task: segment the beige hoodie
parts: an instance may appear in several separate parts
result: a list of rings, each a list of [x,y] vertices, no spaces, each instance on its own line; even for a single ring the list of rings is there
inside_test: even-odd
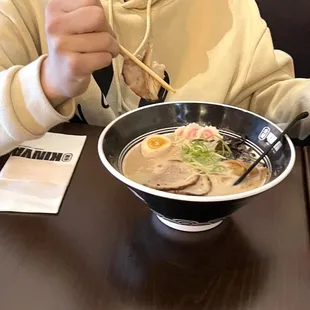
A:
[[[134,53],[143,40],[153,44],[152,60],[164,65],[171,84],[177,90],[176,94],[160,95],[160,99],[167,101],[182,100],[201,100],[229,104],[251,110],[265,116],[277,123],[286,123],[302,110],[310,110],[310,85],[307,79],[294,79],[293,60],[286,54],[280,51],[274,51],[269,30],[260,16],[254,0],[153,0],[149,15],[146,10],[147,0],[102,0],[102,4],[119,38],[121,44]],[[39,137],[56,124],[69,120],[75,114],[75,105],[79,105],[75,118],[84,120],[93,125],[106,125],[121,112],[137,108],[143,101],[126,84],[121,74],[123,62],[121,55],[114,62],[113,70],[104,70],[95,74],[88,89],[85,94],[60,106],[57,111],[53,109],[43,93],[39,78],[40,67],[47,49],[44,27],[44,8],[49,0],[0,0],[0,154],[7,152],[23,141]],[[309,133],[310,122],[304,121],[300,134],[302,138]],[[112,85],[103,85],[96,81],[111,74]],[[102,101],[101,89],[105,97]],[[142,45],[141,54],[146,47]]]

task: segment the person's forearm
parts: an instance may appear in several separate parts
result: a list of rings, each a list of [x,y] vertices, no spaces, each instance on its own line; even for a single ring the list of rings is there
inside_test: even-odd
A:
[[[40,74],[41,83],[43,91],[44,92],[46,97],[53,107],[55,108],[70,98],[66,97],[58,92],[56,90],[52,89],[50,81],[51,77],[48,66],[48,57],[43,61]]]

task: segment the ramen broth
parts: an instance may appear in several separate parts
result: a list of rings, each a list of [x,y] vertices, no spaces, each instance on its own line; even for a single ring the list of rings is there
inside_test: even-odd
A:
[[[247,191],[261,186],[265,184],[269,175],[268,170],[264,165],[260,165],[253,170],[239,185],[233,186],[234,183],[250,165],[256,159],[251,149],[251,156],[243,156],[249,154],[242,154],[241,158],[249,158],[247,161],[236,158],[215,127],[202,127],[196,124],[191,124],[180,128],[174,133],[159,135],[151,135],[147,137],[141,142],[131,148],[125,156],[123,162],[122,169],[125,176],[135,182],[156,189],[168,192],[180,194],[200,196],[213,196],[233,194]]]

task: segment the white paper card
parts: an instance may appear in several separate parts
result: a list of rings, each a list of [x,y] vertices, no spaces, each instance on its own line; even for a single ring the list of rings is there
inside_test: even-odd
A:
[[[50,133],[46,133],[42,138],[35,140],[25,142],[13,151],[11,155],[0,172],[0,211],[13,212],[40,213],[58,213],[63,198],[86,140],[86,136],[79,136]]]

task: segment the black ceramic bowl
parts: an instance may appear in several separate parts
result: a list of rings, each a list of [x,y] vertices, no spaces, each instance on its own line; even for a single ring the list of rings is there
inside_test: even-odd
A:
[[[122,161],[127,151],[146,136],[151,133],[166,133],[193,122],[203,125],[209,125],[216,126],[224,137],[235,139],[242,137],[244,143],[258,153],[262,153],[273,141],[281,133],[281,129],[267,119],[248,111],[230,106],[220,104],[200,102],[172,102],[151,105],[124,114],[111,123],[103,130],[98,143],[98,150],[101,161],[108,171],[132,190],[134,194],[144,201],[163,223],[173,228],[186,231],[200,231],[212,228],[218,225],[222,220],[231,215],[234,211],[248,203],[251,198],[275,186],[285,179],[292,169],[295,161],[295,149],[290,139],[286,136],[269,154],[265,162],[271,173],[270,179],[264,186],[242,193],[220,196],[204,196],[200,197],[174,194],[152,189],[134,182],[122,175]]]

